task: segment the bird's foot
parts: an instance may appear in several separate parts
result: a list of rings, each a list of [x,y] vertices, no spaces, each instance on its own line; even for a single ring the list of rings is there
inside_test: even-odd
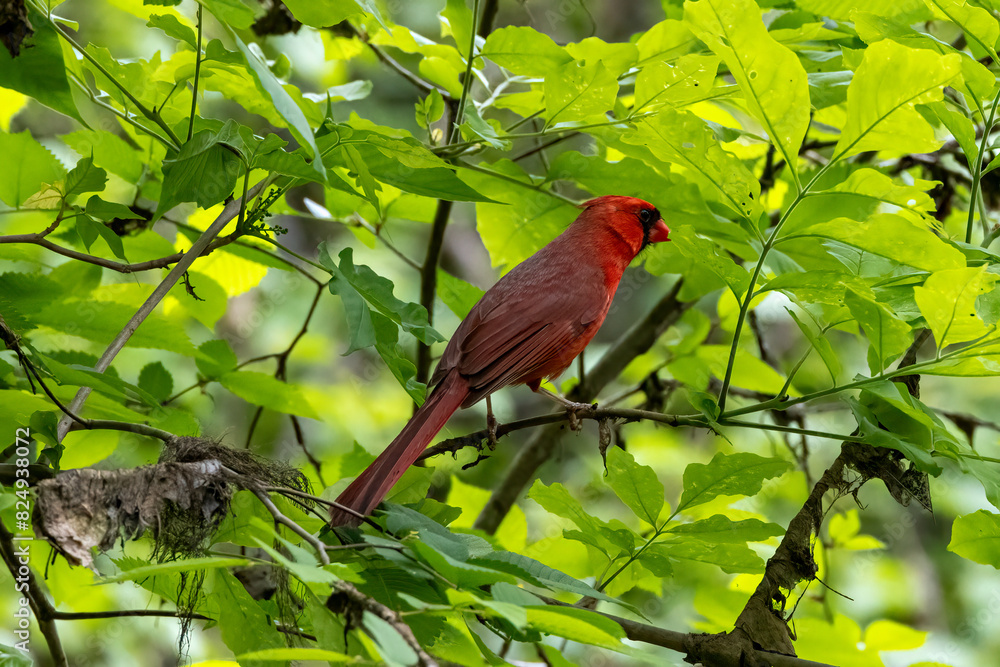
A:
[[[597,408],[597,403],[592,404],[569,401],[567,400],[564,404],[566,408],[570,429],[574,431],[578,431],[582,429],[581,419],[587,416]]]
[[[487,412],[487,441],[486,443],[490,450],[495,449],[498,441],[497,432],[498,422],[492,412]]]

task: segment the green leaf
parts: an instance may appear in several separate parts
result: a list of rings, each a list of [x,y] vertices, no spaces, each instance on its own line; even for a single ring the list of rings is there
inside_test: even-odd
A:
[[[545,75],[544,91],[548,126],[552,126],[558,122],[584,121],[598,117],[603,117],[604,113],[613,109],[618,90],[618,83],[614,75],[599,61],[588,63],[572,61]]]
[[[465,108],[463,117],[464,121],[461,126],[463,138],[470,140],[482,140],[484,144],[496,149],[509,150],[512,145],[510,139],[505,139],[503,131],[498,121],[484,119],[473,104]]]
[[[238,360],[229,343],[223,340],[209,340],[199,346],[195,360],[199,372],[207,378],[215,379],[228,372],[236,369]]]
[[[368,610],[363,612],[362,622],[375,641],[385,665],[412,665],[418,663],[418,657],[412,648],[400,634],[398,630],[387,621]]]
[[[624,133],[615,147],[633,157],[652,164],[676,163],[688,170],[708,198],[720,200],[727,206],[750,220],[756,220],[762,211],[759,201],[760,187],[758,180],[737,157],[724,150],[709,125],[702,119],[690,112],[665,108],[655,116],[637,122],[634,130]],[[663,171],[670,169],[664,165]]]
[[[194,49],[198,47],[194,30],[188,25],[181,22],[177,15],[171,14],[162,15],[152,14],[146,24],[147,27],[156,28],[162,31],[168,36],[185,43]]]
[[[464,318],[472,308],[481,298],[485,291],[463,280],[452,275],[440,268],[437,274],[437,294],[444,304],[459,318]]]
[[[772,38],[761,20],[760,8],[751,0],[700,0],[684,4],[685,20],[696,36],[725,61],[731,74],[742,91],[751,113],[761,122],[769,137],[792,170],[796,168],[798,152],[810,120],[810,106],[807,75],[796,54]]]
[[[156,399],[161,402],[168,398],[173,392],[173,379],[170,373],[166,369],[161,362],[157,361],[144,366],[138,378],[138,386],[147,392]]]
[[[174,573],[204,570],[224,569],[224,568],[245,566],[251,563],[245,559],[238,557],[211,557],[194,558],[171,561],[141,566],[130,569],[113,576],[100,579],[100,583],[105,584],[117,583],[123,581],[133,581],[151,577]]]
[[[129,219],[142,219],[142,216],[133,212],[128,206],[114,202],[109,202],[102,199],[98,195],[94,195],[89,198],[85,207],[85,211],[88,216],[100,221],[110,221],[116,219],[126,220]]]
[[[958,249],[946,243],[927,228],[909,221],[901,216],[880,212],[861,222],[840,218],[810,226],[787,238],[806,236],[816,236],[833,239],[913,267],[927,271],[935,271],[965,266],[965,257]]]
[[[935,205],[933,199],[926,193],[940,184],[933,181],[915,180],[912,185],[904,185],[896,182],[890,177],[869,167],[854,170],[847,179],[837,184],[831,191],[852,193],[876,199],[883,202],[923,213],[934,212]]]
[[[317,140],[329,167],[339,166],[354,169],[357,165],[348,163],[346,148],[355,149],[365,170],[377,180],[414,194],[453,201],[490,201],[458,177],[451,166],[432,153],[411,137],[390,137],[375,131],[344,125],[334,125],[334,131],[323,135]]]
[[[489,166],[492,170],[526,184],[528,188],[516,186],[507,181],[490,175],[477,172],[463,173],[463,179],[476,189],[499,203],[481,203],[476,206],[476,221],[477,229],[489,254],[492,266],[503,266],[508,270],[534,253],[565,229],[580,214],[576,208],[559,198],[531,189],[528,175],[515,163],[506,159],[502,159]]]
[[[342,250],[339,256],[340,262],[335,279],[341,278],[346,281],[375,309],[421,341],[428,344],[445,340],[428,322],[426,309],[421,305],[410,302],[404,302],[395,297],[393,293],[394,286],[391,281],[378,275],[366,265],[353,265],[353,249],[349,247]],[[329,260],[323,263],[329,267],[333,264],[324,245],[319,252]]]
[[[444,8],[439,14],[442,36],[451,35],[463,57],[468,58],[468,50],[472,35],[474,17],[465,0],[447,0]]]
[[[866,391],[861,392],[860,400],[853,397],[847,397],[845,401],[851,409],[859,425],[859,433],[868,445],[896,450],[900,452],[915,465],[918,470],[935,476],[941,474],[942,468],[934,459],[931,454],[934,438],[926,417],[901,401],[899,392],[890,387],[879,394]],[[888,430],[889,423],[901,429],[898,433]],[[889,391],[896,391],[896,396],[892,395]]]
[[[651,467],[637,464],[631,454],[618,447],[611,447],[607,453],[607,483],[621,500],[639,517],[651,525],[655,525],[664,504],[664,488]]]
[[[597,37],[591,36],[580,41],[568,44],[564,47],[568,54],[575,59],[583,61],[594,60],[600,61],[616,78],[635,65],[639,57],[639,50],[634,44],[626,42],[607,42]]]
[[[680,57],[675,63],[657,61],[645,64],[636,76],[634,92],[635,98],[635,111],[642,111],[668,104],[675,107],[680,107],[710,97],[719,64],[719,57],[712,55],[689,54]]]
[[[232,393],[249,402],[276,411],[316,419],[320,419],[318,415],[298,388],[281,381],[270,375],[253,371],[230,371],[219,376],[219,382]]]
[[[974,562],[990,565],[1000,570],[1000,514],[991,513],[985,510],[980,510],[974,513],[958,517],[954,521],[948,550]]]
[[[848,89],[847,98],[847,118],[835,151],[840,158],[871,150],[890,150],[896,153],[922,153],[935,151],[943,143],[934,136],[933,129],[914,107],[918,105],[942,100],[942,88],[961,74],[961,58],[956,54],[941,55],[927,49],[912,49],[890,40],[882,40],[868,47]]]
[[[191,140],[182,145],[180,151],[173,157],[164,160],[164,178],[161,195],[154,218],[158,219],[165,213],[181,202],[193,201],[203,208],[208,208],[222,201],[232,194],[242,169],[243,161],[237,150],[225,141],[235,135],[234,127],[232,135],[225,131],[204,130],[194,135]]]
[[[974,43],[983,51],[993,57],[994,62],[998,60],[995,48],[997,41],[1000,36],[1000,25],[995,17],[986,9],[968,4],[965,0],[924,0],[927,6],[931,8],[936,18],[946,18],[960,27],[970,41]]]
[[[535,481],[528,493],[529,497],[551,514],[571,520],[584,532],[596,535],[600,533],[600,528],[607,524],[585,511],[579,502],[571,496],[566,488],[561,483],[554,483],[548,486],[544,485],[539,479]]]
[[[17,91],[35,99],[42,104],[84,123],[75,105],[73,94],[67,75],[68,67],[64,60],[61,40],[49,18],[37,12],[34,4],[26,3],[29,19],[35,34],[25,40],[17,57],[11,57],[7,48],[0,49],[0,87]],[[11,155],[4,151],[6,158]]]
[[[773,523],[766,523],[757,519],[747,519],[735,521],[721,514],[716,514],[708,518],[689,523],[676,524],[667,530],[668,534],[683,536],[688,538],[716,544],[725,543],[744,544],[748,542],[755,542],[766,541],[771,537],[783,535],[785,531],[781,526]]]
[[[221,637],[228,648],[235,654],[243,654],[258,650],[285,648],[284,641],[261,604],[252,598],[240,581],[229,570],[213,569],[206,574],[203,586],[204,596],[210,606],[208,611],[218,620]],[[258,667],[267,663],[254,661],[240,663],[248,667]]]
[[[493,31],[489,35],[480,54],[515,74],[542,77],[548,76],[560,67],[572,61],[572,57],[549,37],[528,26],[508,26]]]
[[[683,476],[684,490],[677,508],[678,512],[697,505],[706,503],[719,496],[728,495],[741,495],[752,496],[760,490],[765,480],[780,476],[791,468],[791,464],[785,460],[773,458],[766,458],[750,453],[743,452],[730,455],[716,454],[708,464],[693,463],[688,465]]]
[[[259,91],[274,104],[276,110],[286,122],[290,131],[300,145],[306,148],[311,156],[317,158],[320,154],[314,134],[302,111],[263,61],[254,54],[240,38],[230,28],[230,33],[250,68]],[[311,164],[320,176],[325,182],[325,169],[322,159],[313,159]]]
[[[728,573],[741,573],[756,574],[764,572],[764,561],[745,543],[708,543],[691,540],[692,541],[657,543],[647,549],[651,556],[658,556],[678,560],[688,560],[716,565]]]
[[[117,135],[107,131],[80,130],[60,137],[69,147],[82,156],[93,156],[94,164],[122,177],[127,183],[138,183],[143,173],[143,164],[141,153]]]
[[[904,352],[911,343],[911,327],[899,319],[890,308],[867,295],[849,287],[846,292],[844,302],[865,333],[877,360],[872,372],[879,372]]]
[[[995,328],[988,326],[977,313],[976,302],[979,297],[992,291],[1000,275],[987,271],[987,265],[938,271],[930,275],[923,285],[914,287],[915,300],[934,335],[939,351],[952,344],[970,341],[984,336]]]
[[[326,28],[340,23],[350,17],[364,13],[364,9],[354,0],[289,0],[285,4],[295,17],[304,24],[318,28]]]
[[[90,300],[55,301],[34,314],[32,319],[38,324],[43,324],[63,333],[84,338],[106,345],[117,335],[134,314],[135,308],[122,303]],[[179,331],[173,321],[156,312],[146,318],[127,343],[128,347],[166,350],[189,356],[194,355],[194,348],[185,332]]]
[[[81,159],[73,169],[68,172],[64,180],[63,194],[67,197],[88,192],[100,192],[104,190],[107,179],[107,173],[104,169],[95,166],[92,157],[86,157]]]
[[[237,661],[261,661],[286,663],[291,660],[306,661],[321,661],[343,663],[350,662],[355,659],[345,654],[317,648],[287,647],[285,648],[276,648],[253,651],[236,656]]]
[[[244,30],[250,28],[253,24],[255,20],[254,11],[240,0],[202,0],[205,6],[223,25],[227,25],[237,29]]]
[[[815,335],[811,329],[795,312],[790,309],[786,308],[786,312],[789,314],[811,345],[819,354],[831,376],[831,380],[835,385],[841,373],[841,365],[838,357],[830,342],[824,335],[824,330]]]
[[[356,182],[361,188],[369,202],[374,207],[377,214],[381,217],[381,208],[378,193],[381,188],[372,176],[367,166],[365,161],[354,145],[345,145],[343,149],[346,164],[350,171],[354,173]]]
[[[647,270],[656,275],[664,272],[675,273],[684,272],[685,265],[677,261],[677,256],[686,260],[687,268],[696,267],[715,275],[728,287],[737,298],[741,298],[749,286],[750,276],[747,269],[737,264],[731,256],[711,241],[697,234],[694,227],[687,225],[671,226],[670,243],[662,244],[663,249],[655,248],[647,263]]]
[[[625,636],[624,630],[615,622],[601,615],[589,610],[574,607],[552,606],[526,606],[529,626],[542,632],[585,644],[618,650],[623,648],[622,640]]]
[[[98,236],[102,237],[105,241],[110,249],[116,257],[126,262],[129,261],[125,255],[122,239],[111,229],[101,221],[95,221],[87,216],[79,216],[76,221],[76,230],[85,247],[90,250],[91,246]]]
[[[852,79],[854,72],[846,70],[827,72],[808,72],[808,78],[810,101],[813,107],[818,110],[824,109],[842,103],[846,100],[847,90]]]
[[[623,604],[618,600],[598,591],[590,585],[533,559],[514,552],[500,551],[490,553],[473,558],[471,562],[487,567],[499,568],[524,580],[531,584],[546,587],[552,590],[570,593]]]
[[[52,183],[61,176],[64,170],[52,154],[33,139],[31,133],[26,130],[20,133],[10,134],[0,131],[0,155],[4,155],[4,167],[3,176],[0,180],[0,200],[12,207],[17,207],[40,189],[43,183]],[[0,57],[6,54],[6,49],[0,49]]]
[[[434,89],[424,98],[415,104],[416,121],[420,127],[427,129],[433,123],[441,119],[445,109],[443,98],[438,90]]]

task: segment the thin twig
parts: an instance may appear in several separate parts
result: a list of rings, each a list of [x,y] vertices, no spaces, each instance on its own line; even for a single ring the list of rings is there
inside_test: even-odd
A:
[[[135,331],[216,237],[237,214],[242,206],[243,199],[228,202],[217,218],[202,235],[197,239],[164,279],[154,290],[122,330],[109,345],[93,369],[99,373],[103,373],[132,336]],[[91,391],[90,387],[81,387],[69,407],[72,412],[79,413]],[[57,437],[60,442],[69,430],[71,420],[64,416],[57,428]],[[270,177],[265,177],[248,192],[248,196],[254,196],[268,181]]]
[[[417,655],[418,664],[424,667],[437,667],[437,662],[423,648],[417,640],[409,626],[404,623],[395,611],[361,592],[351,583],[344,581],[338,581],[333,584],[334,594],[342,596],[352,604],[379,617],[390,625],[400,636],[403,640]]]
[[[325,545],[317,538],[294,521],[282,513],[263,490],[252,490],[259,500],[272,515],[275,521],[280,524],[284,525],[308,542],[314,549],[319,557],[321,564],[325,566],[330,564],[329,558],[326,552]]]
[[[91,255],[58,245],[47,239],[43,233],[32,233],[0,236],[0,244],[14,243],[38,245],[65,257],[110,269],[125,274],[129,274],[156,269],[165,268],[178,262],[185,254],[180,252],[167,256],[142,262],[127,264]],[[233,234],[216,240],[205,248],[202,254],[206,255],[218,248],[232,243],[237,237]]]
[[[448,91],[423,79],[403,66],[378,46],[370,42],[368,35],[347,21],[350,28],[360,41],[369,47],[380,61],[416,87],[425,94],[429,93],[433,90],[437,90],[445,101],[449,101],[453,99]]]
[[[194,123],[196,116],[198,92],[202,57],[203,27],[203,5],[199,3],[197,11],[197,33],[196,56],[193,86],[191,110],[187,135],[187,140],[191,141],[193,134]]]

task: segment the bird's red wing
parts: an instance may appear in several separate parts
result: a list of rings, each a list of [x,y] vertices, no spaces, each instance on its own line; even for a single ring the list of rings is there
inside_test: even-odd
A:
[[[509,347],[492,362],[476,371],[468,373],[460,363],[460,372],[469,380],[469,395],[463,403],[466,407],[473,404],[487,395],[505,386],[545,375],[541,370],[557,366],[564,369],[577,354],[569,350],[586,327],[583,323],[565,321],[541,325],[515,345]]]
[[[467,407],[504,386],[542,377],[564,369],[580,351],[579,339],[595,322],[599,325],[606,309],[604,303],[595,303],[564,292],[528,303],[507,301],[482,313],[476,326],[470,327],[460,342],[455,366],[469,382],[469,395],[462,406]]]

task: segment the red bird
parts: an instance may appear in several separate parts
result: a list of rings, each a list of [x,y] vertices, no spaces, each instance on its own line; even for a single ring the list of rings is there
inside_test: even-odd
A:
[[[431,393],[400,433],[366,470],[337,498],[337,502],[367,516],[376,507],[458,408],[467,408],[506,385],[525,384],[535,392],[543,392],[572,408],[576,405],[539,387],[543,379],[559,377],[592,339],[604,321],[626,267],[649,244],[668,240],[669,230],[655,207],[640,199],[621,196],[603,196],[583,203],[583,213],[559,236],[500,279],[464,318],[447,346],[430,381]],[[358,525],[360,518],[335,508],[331,510],[331,525]]]

